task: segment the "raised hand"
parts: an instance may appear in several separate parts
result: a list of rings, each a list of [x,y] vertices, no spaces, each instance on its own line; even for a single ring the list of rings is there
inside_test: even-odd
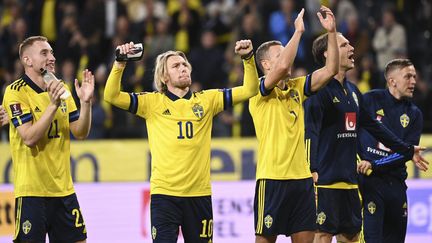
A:
[[[414,154],[412,160],[416,167],[423,171],[427,171],[428,169],[429,162],[425,160],[425,158],[419,153],[425,150],[425,147],[415,146],[414,147]]]
[[[122,45],[117,46],[116,49],[117,51],[117,48],[120,52],[120,54],[125,54],[129,53],[132,48],[133,48],[134,44],[133,42],[128,42],[130,43],[126,43]],[[126,62],[115,61],[118,63],[125,66]]]
[[[81,102],[89,103],[92,100],[94,92],[94,76],[91,71],[87,69],[83,71],[83,80],[80,86],[79,82],[76,78],[75,81],[75,86],[76,92]]]
[[[248,58],[253,54],[253,46],[251,40],[239,40],[241,41],[237,41],[235,47],[235,52],[236,54],[241,56],[243,59]]]
[[[330,9],[324,6],[321,6],[320,10],[317,14],[322,26],[329,32],[336,32],[336,21],[334,15]],[[325,14],[325,17],[323,17],[323,14]]]
[[[295,30],[296,31],[302,33],[305,31],[304,21],[303,20],[304,12],[304,8],[302,8],[302,9],[299,13],[294,22]]]
[[[9,123],[9,119],[8,115],[5,110],[3,106],[0,105],[0,127],[5,125]]]

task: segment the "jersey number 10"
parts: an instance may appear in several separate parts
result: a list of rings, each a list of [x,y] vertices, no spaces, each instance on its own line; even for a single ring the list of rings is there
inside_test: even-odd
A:
[[[193,123],[189,121],[188,121],[184,123],[184,128],[185,132],[186,138],[191,139],[193,136]],[[184,139],[185,137],[183,134],[183,121],[182,123],[181,121],[177,123],[179,127],[179,134],[177,138],[180,139]]]

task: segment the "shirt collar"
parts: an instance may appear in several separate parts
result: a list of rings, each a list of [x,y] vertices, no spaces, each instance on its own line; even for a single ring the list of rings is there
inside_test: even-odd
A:
[[[179,99],[190,99],[192,95],[192,92],[189,90],[183,97],[179,97],[168,90],[165,93],[166,96],[173,101],[175,101]]]
[[[27,84],[28,85],[37,93],[41,93],[46,92],[42,89],[35,83],[25,74],[24,74],[22,78]]]

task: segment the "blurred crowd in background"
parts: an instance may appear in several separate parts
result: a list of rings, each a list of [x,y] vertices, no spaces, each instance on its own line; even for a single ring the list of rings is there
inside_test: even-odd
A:
[[[293,77],[304,75],[318,67],[312,57],[311,48],[313,40],[323,32],[316,14],[321,4],[329,6],[337,17],[337,30],[343,34],[355,48],[356,68],[349,72],[348,79],[357,84],[362,92],[377,88],[385,88],[383,69],[387,61],[399,57],[406,57],[412,60],[417,70],[417,84],[414,101],[424,113],[424,133],[432,132],[432,15],[432,2],[428,0],[400,0],[384,1],[362,0],[147,0],[4,0],[0,4],[0,102],[7,85],[22,76],[23,69],[18,56],[18,44],[27,37],[34,35],[45,35],[53,47],[56,60],[56,75],[71,87],[75,78],[81,79],[81,71],[88,67],[95,75],[96,80],[91,135],[91,139],[120,138],[147,138],[145,121],[111,106],[103,101],[103,90],[113,62],[115,46],[131,41],[144,43],[144,58],[138,62],[128,63],[123,76],[122,89],[129,92],[154,91],[153,72],[155,57],[162,52],[173,49],[185,52],[193,68],[192,72],[193,90],[232,87],[242,83],[243,73],[241,59],[233,54],[235,41],[242,39],[252,39],[255,51],[262,42],[275,39],[286,45],[294,31],[294,20],[302,7],[306,10],[304,19],[306,28],[301,41],[295,62]],[[256,135],[246,102],[216,116],[212,136],[219,137],[233,137],[252,136]],[[2,139],[7,141],[7,128],[2,128]]]

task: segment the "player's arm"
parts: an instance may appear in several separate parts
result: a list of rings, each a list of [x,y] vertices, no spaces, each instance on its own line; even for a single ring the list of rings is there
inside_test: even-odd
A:
[[[113,65],[112,69],[109,75],[104,91],[104,99],[109,103],[115,106],[124,110],[128,110],[130,106],[131,102],[130,95],[126,92],[121,92],[121,79],[124,70],[126,66],[126,62],[115,61]],[[131,43],[127,43],[118,47],[120,51],[120,54],[124,54],[129,52],[133,45],[132,41]]]
[[[64,87],[62,82],[50,82],[47,86],[47,90],[50,98],[50,102],[42,115],[39,120],[34,123],[30,122],[23,122],[21,118],[21,124],[17,123],[16,128],[25,145],[29,147],[34,147],[41,138],[46,135],[46,133],[50,126],[55,116],[55,114],[61,102],[60,97],[65,91]],[[12,119],[12,123],[14,123],[12,114],[8,114]]]
[[[291,75],[291,71],[294,60],[296,56],[301,37],[305,30],[303,19],[304,9],[302,9],[298,15],[294,23],[295,31],[293,35],[290,40],[281,52],[277,63],[275,63],[271,71],[267,74],[263,84],[265,89],[266,90],[272,90],[277,84],[281,80],[287,80]]]
[[[0,105],[0,127],[5,125],[9,124],[9,115],[8,117],[7,113],[2,105]]]
[[[369,113],[365,110],[362,104],[362,96],[360,92],[357,92],[358,97],[360,102],[360,125],[364,128],[373,136],[379,141],[380,141],[387,147],[391,149],[400,155],[412,159],[415,164],[429,164],[420,154],[425,148],[408,144],[402,141],[381,123],[371,117]],[[422,167],[422,170],[426,170],[427,168]]]
[[[232,94],[232,99],[233,105],[237,104],[250,98],[256,95],[258,91],[258,75],[253,54],[253,48],[251,40],[242,40],[236,42],[235,50],[236,54],[242,56],[244,69],[244,80],[242,86],[235,87],[231,90]]]
[[[334,76],[338,73],[339,65],[339,53],[337,44],[337,40],[336,23],[335,18],[333,14],[329,8],[322,6],[320,11],[325,13],[325,19],[319,11],[317,14],[322,26],[327,30],[328,34],[327,54],[325,66],[313,72],[311,82],[311,91],[315,92],[327,84],[331,79]]]
[[[94,92],[94,75],[87,69],[83,71],[83,80],[81,86],[76,78],[75,81],[75,89],[80,101],[80,109],[79,116],[78,120],[70,123],[70,128],[72,133],[76,139],[85,139],[88,135],[90,131],[91,125],[91,116],[92,106],[91,104]]]
[[[305,142],[306,148],[307,158],[310,164],[310,170],[313,176],[314,182],[318,182],[318,175],[319,161],[318,156],[319,138],[322,122],[324,111],[323,101],[319,93],[306,100],[304,104],[305,108]]]
[[[411,157],[404,156],[398,153],[393,153],[389,155],[380,159],[369,162],[372,170],[375,172],[383,172],[391,169],[395,167],[403,164],[411,160]],[[423,117],[421,112],[418,112],[418,116],[414,119],[409,131],[405,134],[407,134],[405,141],[410,144],[419,144],[420,140],[421,133],[423,126]],[[424,161],[418,160],[420,161],[414,162],[415,166],[422,170],[427,170],[429,164],[422,162]]]

